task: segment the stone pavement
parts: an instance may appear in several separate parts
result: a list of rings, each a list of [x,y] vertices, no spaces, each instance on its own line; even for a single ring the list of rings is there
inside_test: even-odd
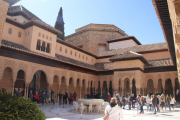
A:
[[[154,115],[153,112],[154,111],[148,112],[146,112],[146,110],[144,114],[138,114],[137,110],[123,110],[124,118],[124,120],[132,120],[130,119],[137,120],[171,120],[180,120],[180,105],[177,105],[179,106],[174,109],[176,111],[169,111],[168,109],[162,112],[158,113]],[[81,115],[78,111],[76,114],[73,110],[73,105],[68,105],[63,107],[62,105],[37,105],[45,112],[47,119],[45,120],[79,120],[81,119]],[[87,120],[102,120],[102,118],[104,115],[103,111],[102,114],[95,114],[97,113],[90,114],[86,113],[82,115],[82,119]],[[144,109],[147,109],[146,108],[144,105]]]

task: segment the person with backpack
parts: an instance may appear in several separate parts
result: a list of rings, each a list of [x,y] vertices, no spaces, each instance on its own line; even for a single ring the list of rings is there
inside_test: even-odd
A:
[[[113,97],[111,100],[110,104],[105,108],[105,117],[108,113],[109,114],[108,118],[109,116],[108,120],[124,120],[124,117],[122,109],[118,106],[117,101],[117,99]]]
[[[123,109],[125,109],[126,101],[125,97],[123,95],[122,99],[122,103]]]
[[[157,101],[157,99],[155,95],[153,93],[153,97],[152,102],[154,110],[154,114],[156,114]]]

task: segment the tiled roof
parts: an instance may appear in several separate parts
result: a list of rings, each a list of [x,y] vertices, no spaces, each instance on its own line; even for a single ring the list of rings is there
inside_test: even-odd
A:
[[[154,44],[140,45],[133,46],[124,48],[120,48],[112,50],[106,51],[102,53],[99,54],[98,57],[105,56],[110,56],[124,53],[128,51],[131,51],[139,53],[137,52],[143,52],[157,50],[167,49],[167,47],[166,43],[156,43]]]
[[[2,0],[4,1],[10,4],[9,5],[9,6],[13,5],[21,0]]]
[[[131,51],[126,51],[128,52],[123,53],[110,57],[111,60],[114,59],[129,58],[138,57],[142,57],[142,55]]]
[[[171,59],[172,58],[168,58],[164,59],[159,59],[153,60],[149,60],[147,64],[144,65],[147,67],[151,67],[164,66],[168,66],[173,65],[173,63]]]
[[[12,6],[8,8],[8,14],[12,15],[10,14],[24,13],[26,16],[27,17],[32,20],[32,19],[42,21],[41,19],[36,16],[24,7],[21,5],[17,5],[19,6]]]
[[[30,50],[22,45],[17,44],[6,40],[2,40],[1,43],[2,44],[4,45],[13,47],[19,49],[27,51],[31,51]]]

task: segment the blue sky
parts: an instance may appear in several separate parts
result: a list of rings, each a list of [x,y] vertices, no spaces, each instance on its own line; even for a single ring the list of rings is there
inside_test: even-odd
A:
[[[65,24],[65,36],[69,35],[74,33],[76,29],[91,23],[104,24],[112,24],[118,27],[123,30],[126,34],[134,36],[143,44],[149,44],[156,43],[165,42],[165,41],[159,21],[156,14],[151,0],[22,0],[14,5],[22,5],[41,19],[48,24],[54,27],[60,7],[64,8],[63,9],[63,16]]]

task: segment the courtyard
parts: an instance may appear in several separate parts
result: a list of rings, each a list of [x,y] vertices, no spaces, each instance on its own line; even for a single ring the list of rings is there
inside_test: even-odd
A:
[[[84,113],[83,112],[82,117],[81,119],[81,114],[79,112],[75,113],[73,109],[73,105],[68,105],[63,107],[63,105],[37,105],[45,112],[47,119],[45,120],[77,120],[82,119],[87,120],[102,120],[104,113],[102,112],[101,114],[93,113],[92,114]],[[130,119],[137,120],[157,120],[179,120],[180,118],[180,114],[179,116],[180,110],[180,105],[179,103],[175,105],[174,111],[169,111],[167,108],[166,110],[161,112],[157,112],[157,114],[153,114],[153,112],[154,111],[146,112],[146,106],[144,106],[144,114],[139,114],[139,112],[137,112],[137,109],[127,110],[128,105],[124,110],[123,108],[124,120],[132,120]]]

